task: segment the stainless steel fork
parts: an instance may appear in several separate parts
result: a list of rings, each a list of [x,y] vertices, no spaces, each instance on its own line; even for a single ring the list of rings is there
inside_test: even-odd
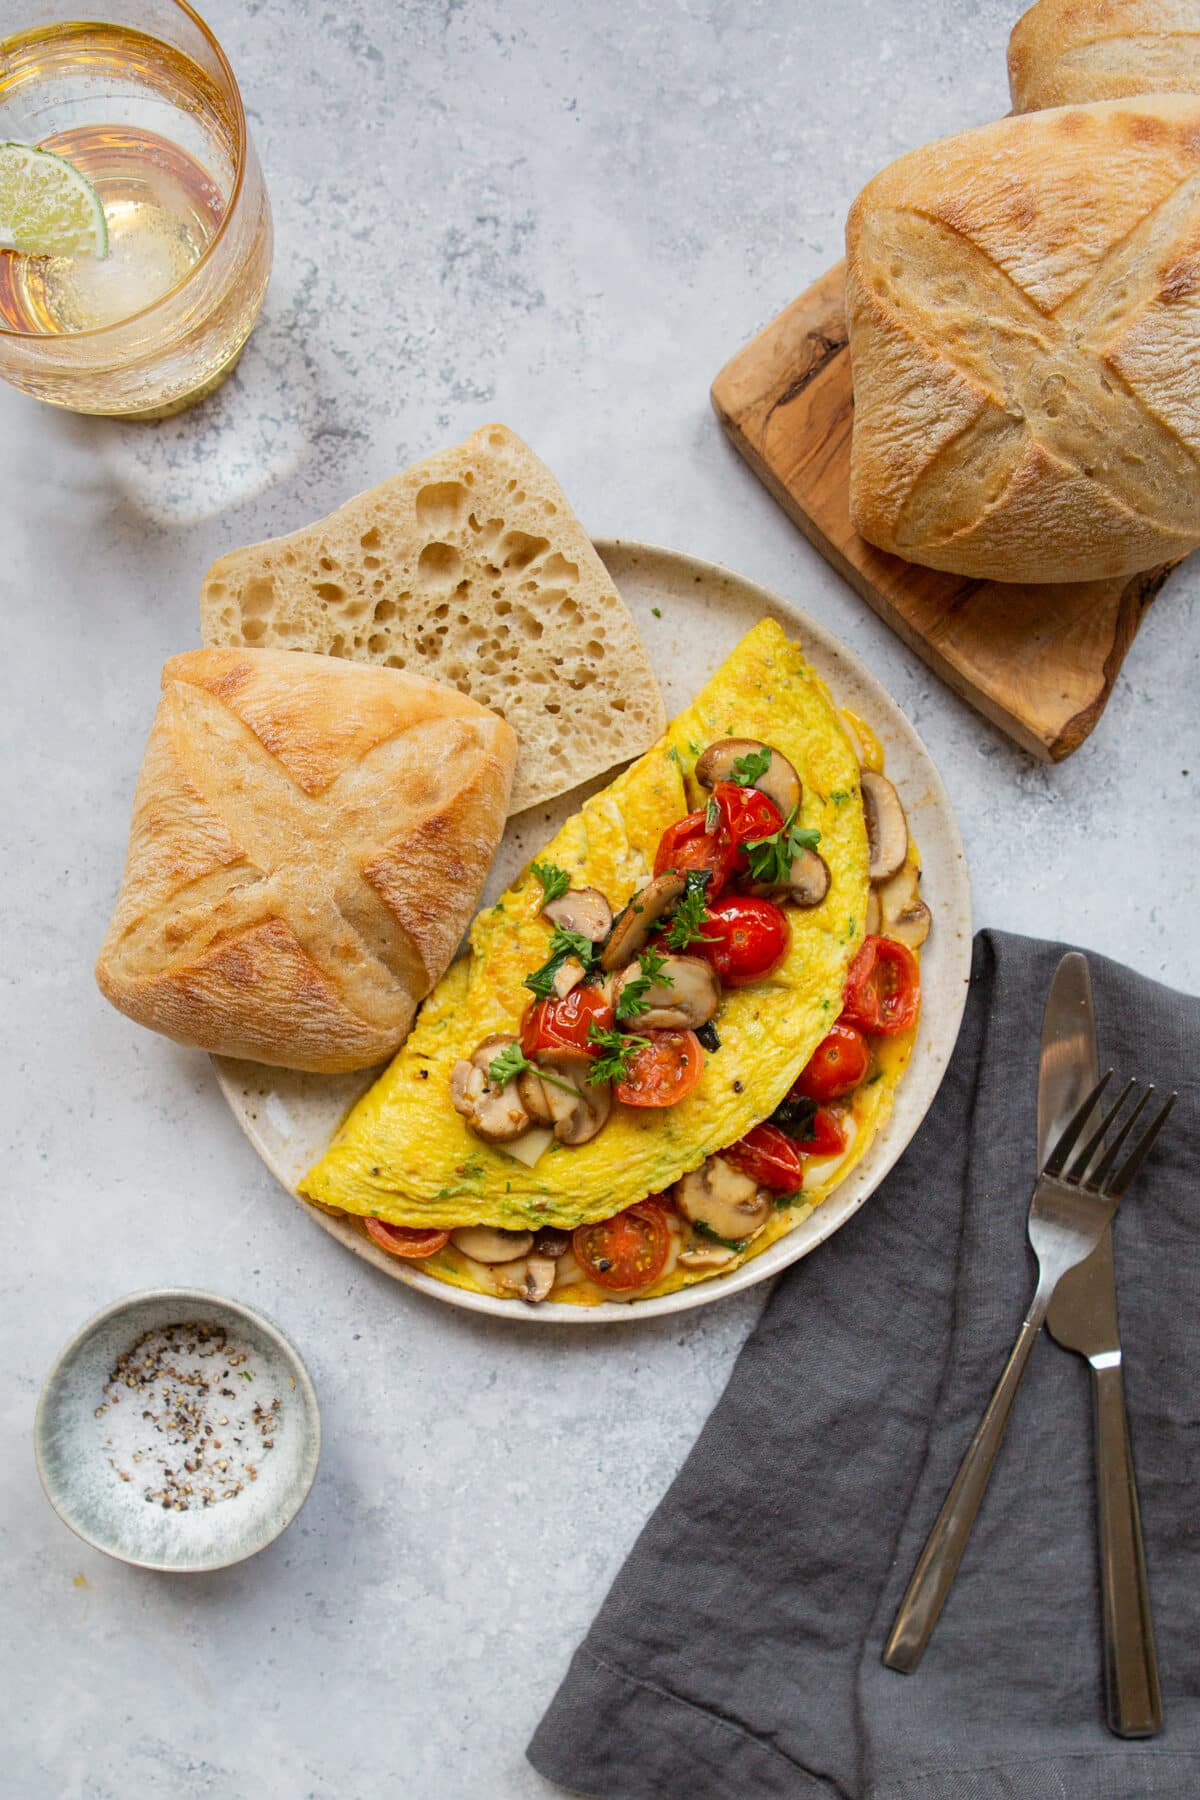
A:
[[[921,1553],[886,1644],[884,1664],[906,1674],[916,1669],[952,1584],[996,1459],[1015,1396],[1058,1280],[1091,1253],[1167,1119],[1176,1098],[1172,1093],[1132,1148],[1122,1157],[1127,1141],[1155,1091],[1147,1087],[1107,1148],[1104,1140],[1136,1087],[1129,1082],[1078,1154],[1075,1145],[1114,1072],[1110,1069],[1078,1108],[1055,1145],[1033,1190],[1027,1232],[1038,1263],[1037,1288],[1008,1362]]]

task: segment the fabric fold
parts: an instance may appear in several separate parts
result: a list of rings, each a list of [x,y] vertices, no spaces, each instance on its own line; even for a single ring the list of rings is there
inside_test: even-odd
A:
[[[939,1627],[918,1673],[905,1678],[881,1667],[882,1642],[919,1550],[1002,1366],[1033,1287],[1025,1224],[1035,1165],[1036,1078],[1041,1011],[1062,947],[985,932],[976,941],[970,994],[959,1044],[936,1102],[904,1158],[858,1216],[778,1283],[699,1441],[633,1549],[528,1750],[535,1768],[570,1791],[610,1799],[835,1795],[841,1800],[1093,1800],[1110,1796],[1194,1796],[1200,1789],[1200,1529],[1195,1507],[1200,1329],[1194,1299],[1200,1219],[1200,1003],[1092,956],[1102,1063],[1181,1092],[1176,1113],[1118,1218],[1115,1237],[1127,1384],[1167,1718],[1164,1734],[1145,1743],[1121,1743],[1104,1725],[1088,1369],[1048,1340],[1037,1344],[993,1481]]]

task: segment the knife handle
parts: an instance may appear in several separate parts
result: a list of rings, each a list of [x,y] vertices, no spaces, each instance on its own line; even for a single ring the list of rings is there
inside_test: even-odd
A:
[[[1100,1558],[1103,1604],[1104,1658],[1108,1722],[1112,1733],[1125,1738],[1145,1738],[1159,1733],[1163,1722],[1155,1645],[1139,1512],[1119,1353],[1111,1363],[1093,1366]]]

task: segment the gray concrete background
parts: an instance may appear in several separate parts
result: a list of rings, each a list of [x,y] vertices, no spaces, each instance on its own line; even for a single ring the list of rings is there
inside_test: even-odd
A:
[[[523,1745],[633,1537],[692,1442],[758,1309],[754,1295],[669,1322],[592,1335],[510,1330],[413,1299],[342,1252],[275,1190],[222,1105],[206,1061],[132,1028],[99,999],[89,972],[120,873],[129,803],[163,658],[196,642],[198,578],[222,549],[308,521],[359,489],[493,417],[509,422],[548,460],[594,533],[651,539],[722,561],[792,597],[838,632],[891,688],[924,735],[953,796],[971,860],[979,922],[1071,938],[1196,990],[1197,569],[1175,577],[1144,626],[1099,732],[1065,768],[1036,766],[948,694],[822,564],[727,447],[707,408],[708,382],[739,344],[839,255],[844,210],[865,177],[908,146],[1005,111],[1004,41],[1016,7],[992,0],[812,0],[789,7],[694,0],[446,1],[211,0],[209,15],[240,75],[275,208],[278,253],[265,315],[232,382],[201,412],[152,428],[72,419],[0,390],[0,534],[5,599],[3,904],[7,1251],[0,1265],[2,1704],[0,1791],[29,1800],[122,1795],[520,1800],[550,1792],[523,1762]],[[122,1292],[167,1281],[208,1285],[263,1305],[307,1355],[324,1407],[324,1459],[312,1500],[290,1533],[248,1566],[209,1578],[167,1579],[123,1569],[76,1543],[41,1500],[29,1438],[38,1385],[60,1342],[93,1310]]]

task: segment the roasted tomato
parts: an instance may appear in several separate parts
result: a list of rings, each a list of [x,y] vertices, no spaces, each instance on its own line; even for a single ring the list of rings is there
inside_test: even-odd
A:
[[[870,1050],[863,1033],[856,1027],[839,1020],[819,1045],[794,1085],[790,1097],[804,1097],[819,1101],[833,1100],[852,1092],[866,1076],[870,1062]]]
[[[365,1218],[363,1222],[369,1235],[383,1249],[391,1254],[410,1260],[422,1259],[434,1255],[446,1245],[449,1239],[449,1232],[432,1229],[408,1228],[389,1224],[374,1218]]]
[[[763,977],[777,968],[787,951],[789,940],[789,925],[784,911],[769,900],[748,896],[727,896],[709,907],[704,927],[705,941],[695,947],[696,952],[703,954],[726,986],[737,987]]]
[[[845,988],[842,1020],[872,1034],[889,1035],[909,1029],[916,1021],[920,1007],[920,980],[918,959],[907,946],[894,939],[872,935],[866,937],[850,969]]]
[[[614,1025],[614,1009],[601,987],[580,985],[563,997],[538,1000],[526,1015],[521,1032],[521,1048],[527,1058],[535,1060],[540,1052],[563,1048],[580,1049],[593,1056],[599,1053],[589,1036],[592,1024],[603,1030],[611,1030]]]
[[[578,1227],[573,1233],[572,1246],[576,1260],[588,1276],[600,1286],[613,1291],[633,1290],[645,1287],[657,1280],[665,1267],[670,1249],[670,1229],[664,1209],[651,1197],[603,1221]]]
[[[722,1158],[762,1186],[779,1193],[794,1193],[801,1188],[803,1176],[801,1157],[795,1144],[780,1130],[768,1122],[755,1127],[735,1144],[720,1152]]]
[[[736,850],[723,827],[712,833],[707,828],[705,810],[687,815],[670,826],[661,838],[655,860],[654,873],[657,877],[670,869],[685,872],[692,870],[709,870],[712,877],[706,892],[712,897],[719,892],[733,872]]]
[[[742,847],[746,841],[764,838],[780,830],[785,822],[774,802],[757,790],[728,782],[717,782],[713,790],[714,797],[721,810],[725,833],[735,847],[737,868],[747,868],[748,859]]]
[[[825,1106],[817,1106],[809,1138],[794,1140],[796,1149],[804,1156],[815,1157],[829,1157],[839,1155],[846,1149],[846,1136],[838,1117]]]
[[[647,1044],[633,1053],[625,1078],[615,1083],[614,1091],[618,1099],[628,1105],[638,1107],[666,1107],[674,1104],[690,1093],[700,1079],[704,1064],[704,1051],[695,1033],[689,1030],[658,1029],[646,1032]]]

